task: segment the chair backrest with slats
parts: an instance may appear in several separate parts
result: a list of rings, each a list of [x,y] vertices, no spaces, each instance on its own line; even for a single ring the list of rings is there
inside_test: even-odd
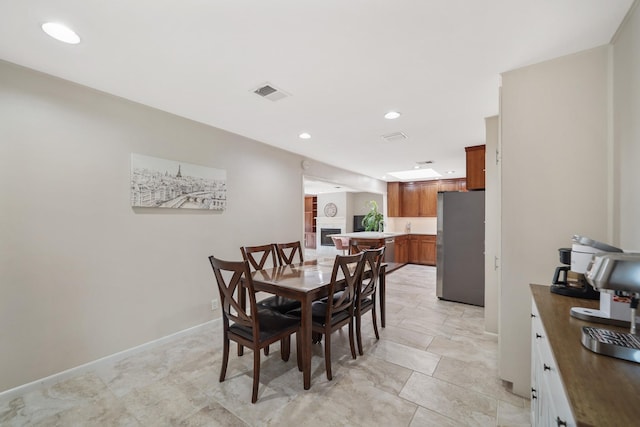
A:
[[[368,249],[363,252],[363,259],[364,263],[363,278],[359,292],[359,299],[367,298],[375,294],[377,284],[380,274],[383,257],[384,257],[385,248],[384,246],[376,249]]]
[[[379,247],[379,244],[375,242],[367,241],[359,241],[356,239],[350,239],[349,244],[351,254],[352,253],[356,253],[364,251],[370,249],[375,249]]]
[[[267,267],[276,267],[277,265],[276,251],[273,244],[266,244],[268,245],[252,246],[245,246],[240,248],[244,260],[249,262],[250,266],[255,270],[261,270]],[[271,264],[267,263],[271,258]]]
[[[258,332],[258,323],[256,318],[249,313],[257,313],[256,306],[256,301],[250,269],[247,261],[224,261],[211,256],[209,258],[218,285],[225,329],[228,329],[230,321],[243,326],[252,328]],[[249,311],[243,308],[239,301],[240,293],[243,292],[243,285],[248,291],[249,299]]]
[[[304,261],[303,256],[302,249],[300,241],[294,241],[296,242],[284,243],[279,243],[275,244],[277,251],[278,258],[280,265],[289,265],[298,262],[302,263]],[[298,259],[296,262],[296,253]]]
[[[351,255],[337,255],[335,259],[329,288],[327,309],[326,318],[331,318],[332,314],[344,310],[349,310],[352,316],[355,300],[360,282],[364,265],[362,253]],[[344,289],[338,289],[338,282],[344,280]],[[339,297],[334,298],[334,294],[336,290],[342,290]],[[339,272],[341,272],[344,278],[340,278]]]

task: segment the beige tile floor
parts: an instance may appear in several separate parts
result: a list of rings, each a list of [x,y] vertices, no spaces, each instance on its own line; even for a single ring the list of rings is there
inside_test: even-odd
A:
[[[387,327],[381,330],[381,340],[375,341],[369,313],[364,320],[365,355],[352,361],[348,347],[347,329],[333,334],[333,381],[327,381],[324,370],[322,344],[314,346],[311,390],[304,391],[294,354],[287,363],[279,358],[278,345],[273,345],[269,356],[263,357],[258,403],[251,404],[252,356],[249,351],[242,357],[231,354],[226,382],[218,382],[221,354],[221,325],[217,321],[148,350],[45,387],[0,400],[0,426],[161,426],[170,425],[193,426],[262,426],[285,425],[323,426],[529,426],[529,401],[510,393],[497,377],[497,337],[483,333],[483,308],[441,301],[435,295],[435,267],[408,265],[388,275]]]

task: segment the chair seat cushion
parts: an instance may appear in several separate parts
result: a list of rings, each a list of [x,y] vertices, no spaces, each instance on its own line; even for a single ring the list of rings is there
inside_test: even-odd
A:
[[[371,308],[373,305],[373,300],[370,298],[365,298],[360,301],[360,306],[361,310],[365,310]]]
[[[258,319],[260,330],[260,341],[263,341],[271,337],[280,333],[284,330],[289,329],[295,330],[300,324],[300,318],[298,317],[286,315],[270,309],[262,307],[258,307]],[[236,324],[232,324],[229,329],[229,331],[252,341],[253,337],[252,328]]]
[[[325,325],[326,321],[326,315],[327,305],[326,301],[315,301],[312,305],[312,321],[317,324],[321,325]],[[343,310],[336,313],[332,313],[331,324],[336,323],[345,319],[349,318],[350,314],[347,310]],[[299,308],[286,313],[289,315],[300,317],[301,315],[301,308]]]
[[[337,291],[336,293],[335,291],[333,298],[334,302],[338,301],[342,296],[344,292],[345,291]],[[325,303],[328,301],[328,297],[323,297],[325,298],[321,298],[320,301]]]
[[[257,302],[258,307],[266,308],[277,311],[283,314],[295,309],[300,308],[301,304],[299,301],[294,300],[286,298],[279,296],[272,296]]]

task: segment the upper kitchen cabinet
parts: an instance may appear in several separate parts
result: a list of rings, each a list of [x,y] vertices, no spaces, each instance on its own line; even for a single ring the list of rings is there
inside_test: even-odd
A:
[[[477,146],[465,147],[466,155],[466,188],[469,190],[485,190],[485,145],[479,145]]]
[[[402,216],[400,211],[401,207],[401,191],[400,182],[389,182],[387,185],[387,205],[388,209],[387,214],[388,217],[398,217]]]
[[[425,181],[421,183],[420,190],[420,195],[419,216],[428,217],[433,217],[437,216],[437,195],[439,188],[439,181]]]
[[[437,203],[438,181],[420,181],[416,182],[404,183],[402,187],[401,212],[401,216],[406,217],[429,217],[437,215]]]
[[[466,191],[466,182],[464,178],[458,179],[451,179],[420,181],[403,183],[397,182],[391,182],[387,184],[387,216],[392,217],[433,217],[437,216],[437,193],[440,191]]]
[[[438,191],[466,191],[466,179],[442,179],[438,181]]]
[[[416,217],[420,216],[420,202],[421,182],[412,182],[410,183],[403,183],[402,188],[402,194],[400,208],[401,216],[406,217]]]

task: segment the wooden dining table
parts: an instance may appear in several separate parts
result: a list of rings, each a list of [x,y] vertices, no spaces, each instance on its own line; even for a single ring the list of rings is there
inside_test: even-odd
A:
[[[327,296],[331,278],[334,260],[314,260],[294,264],[259,270],[252,273],[253,284],[256,291],[262,291],[299,301],[301,305],[301,327],[299,339],[300,343],[303,374],[304,390],[309,389],[311,384],[312,331],[312,302]],[[384,328],[385,308],[384,300],[385,288],[385,272],[388,264],[383,264],[378,288],[382,323]],[[337,278],[339,286],[345,279],[340,271]]]

